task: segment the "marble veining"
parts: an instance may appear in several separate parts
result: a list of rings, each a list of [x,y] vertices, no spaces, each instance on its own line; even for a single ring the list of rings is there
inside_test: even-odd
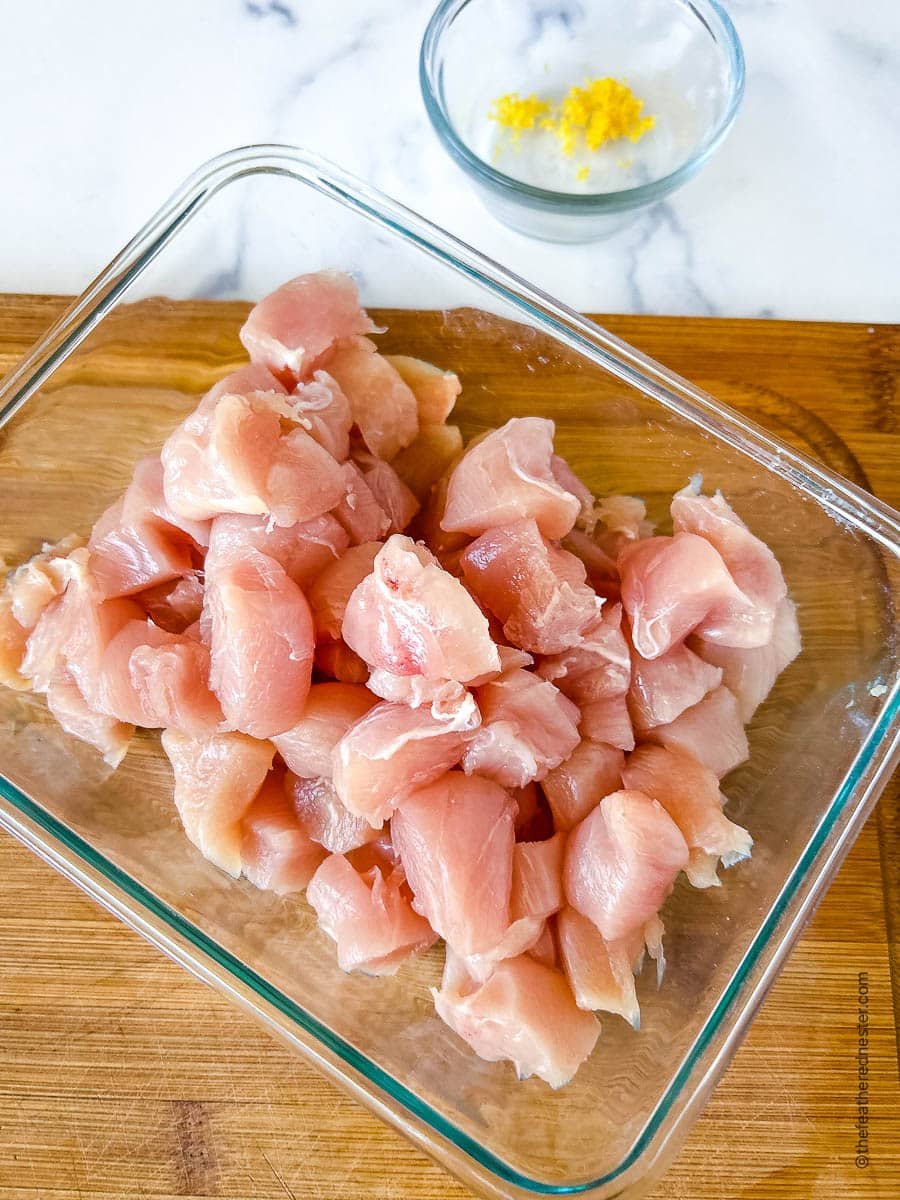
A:
[[[725,0],[745,44],[749,78],[743,109],[728,141],[696,179],[605,242],[580,247],[540,244],[508,231],[486,213],[432,135],[418,91],[418,46],[433,0],[138,0],[126,6],[115,0],[44,0],[5,7],[0,101],[7,116],[4,185],[0,192],[0,289],[11,291],[77,292],[192,169],[209,156],[236,145],[265,141],[293,142],[329,157],[576,307],[600,311],[881,321],[900,321],[900,236],[896,228],[900,151],[895,122],[900,105],[900,4],[886,0],[851,6],[843,0]],[[190,290],[205,295],[251,295],[257,287],[259,215],[250,201],[234,205],[231,228],[218,231],[209,269],[197,273]],[[375,301],[388,251],[373,229],[372,242],[353,245]],[[567,3],[548,1],[542,20],[565,20]],[[390,281],[390,302],[405,292],[402,274]],[[423,301],[409,280],[410,303]]]

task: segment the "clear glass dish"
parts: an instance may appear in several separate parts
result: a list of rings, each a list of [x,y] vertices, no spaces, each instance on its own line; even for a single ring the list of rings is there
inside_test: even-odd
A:
[[[298,149],[265,146],[234,151],[202,167],[120,253],[0,387],[0,553],[14,563],[70,529],[84,530],[127,479],[132,461],[155,445],[212,382],[241,359],[236,333],[246,302],[295,273],[330,265],[355,271],[365,300],[387,324],[404,322],[390,306],[428,310],[405,323],[403,349],[461,370],[464,388],[458,412],[467,435],[492,423],[500,390],[520,412],[553,416],[562,450],[597,491],[626,490],[646,495],[653,517],[665,521],[665,498],[697,470],[722,490],[779,555],[798,608],[805,647],[751,727],[752,759],[727,781],[732,815],[754,833],[753,861],[727,872],[722,889],[700,893],[679,885],[665,908],[669,967],[661,990],[641,978],[642,1031],[608,1018],[597,1051],[569,1086],[555,1093],[537,1080],[517,1082],[509,1065],[481,1063],[434,1017],[427,990],[441,970],[436,950],[385,981],[341,975],[304,902],[279,900],[222,875],[199,857],[181,833],[170,797],[170,775],[155,734],[143,734],[116,773],[54,725],[38,698],[0,690],[0,824],[203,981],[216,986],[478,1191],[496,1197],[635,1195],[662,1170],[702,1107],[780,966],[887,779],[900,744],[896,600],[900,591],[900,516],[845,481],[805,459],[659,365],[399,205]]]
[[[550,241],[583,242],[608,236],[632,219],[637,211],[665,197],[692,177],[718,148],[734,121],[743,93],[745,72],[741,43],[728,15],[716,0],[567,0],[548,6],[545,0],[441,0],[424,34],[420,57],[420,84],[426,111],[441,144],[470,181],[486,208],[499,220],[522,233]],[[615,140],[592,154],[563,156],[553,133],[534,131],[512,139],[487,117],[496,98],[511,92],[559,99],[574,85],[606,76],[625,81],[645,103],[644,114],[654,115],[655,127],[636,143]],[[589,173],[579,180],[579,167]]]

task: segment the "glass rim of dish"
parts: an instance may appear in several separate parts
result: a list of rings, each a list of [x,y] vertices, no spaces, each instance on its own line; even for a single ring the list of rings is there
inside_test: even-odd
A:
[[[468,1178],[488,1182],[492,1189],[511,1187],[524,1196],[578,1196],[615,1184],[617,1195],[659,1156],[677,1130],[694,1119],[698,1097],[718,1078],[816,903],[900,758],[900,674],[894,680],[843,781],[827,803],[807,843],[721,995],[713,1005],[679,1067],[623,1159],[601,1177],[555,1184],[522,1173],[336,1032],[117,865],[0,773],[0,825],[105,907],[204,982],[217,986],[383,1118],[439,1158],[430,1134],[467,1159]],[[413,211],[314,154],[286,145],[250,145],[223,153],[194,171],[0,383],[0,429],[117,305],[154,259],[219,191],[250,175],[284,176],[338,201],[506,302],[548,334],[798,488],[840,522],[858,529],[900,561],[900,513],[766,432],[759,426]],[[395,1118],[390,1100],[403,1111]]]
[[[419,63],[420,88],[428,117],[441,143],[461,168],[495,191],[529,200],[535,207],[579,213],[617,212],[639,207],[661,198],[691,178],[717,149],[731,128],[743,98],[746,70],[742,45],[733,21],[718,0],[693,0],[688,6],[674,0],[682,8],[688,8],[705,27],[715,42],[725,46],[730,69],[731,93],[728,105],[717,123],[703,137],[687,159],[671,172],[640,186],[601,192],[568,192],[539,187],[502,172],[473,151],[456,130],[443,99],[440,47],[442,37],[462,11],[477,0],[440,0],[426,28],[420,48]],[[708,18],[712,18],[720,27],[722,41],[717,38]]]

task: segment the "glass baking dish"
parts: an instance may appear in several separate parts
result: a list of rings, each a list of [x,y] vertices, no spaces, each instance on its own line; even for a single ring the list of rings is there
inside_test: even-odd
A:
[[[666,906],[668,972],[661,988],[641,978],[642,1031],[608,1017],[598,1048],[570,1085],[555,1093],[537,1079],[518,1083],[510,1065],[482,1063],[434,1017],[428,993],[441,971],[437,950],[383,981],[342,975],[303,901],[279,900],[223,875],[201,859],[181,833],[170,797],[170,775],[155,734],[142,734],[116,773],[50,721],[41,699],[4,690],[0,696],[0,824],[199,978],[220,989],[470,1185],[488,1196],[634,1195],[659,1174],[699,1112],[778,970],[889,776],[900,742],[896,601],[900,588],[899,514],[779,442],[662,367],[404,208],[330,165],[292,147],[260,146],[230,152],[201,168],[120,253],[0,387],[0,553],[12,564],[72,529],[82,531],[123,486],[133,461],[156,445],[203,391],[242,357],[235,334],[248,302],[293,274],[329,265],[353,271],[366,302],[389,327],[386,344],[460,370],[464,385],[458,415],[467,435],[491,425],[499,391],[522,414],[547,414],[557,421],[559,447],[596,491],[630,491],[646,496],[652,516],[665,525],[665,499],[697,470],[722,491],[779,556],[798,607],[805,648],[752,724],[752,760],[727,780],[731,816],[755,836],[753,861],[725,873],[723,888],[700,893],[680,884]]]

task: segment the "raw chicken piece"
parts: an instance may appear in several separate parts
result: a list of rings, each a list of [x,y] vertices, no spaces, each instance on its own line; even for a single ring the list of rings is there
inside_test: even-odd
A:
[[[328,778],[300,778],[288,772],[284,785],[295,815],[307,836],[330,852],[343,854],[354,850],[380,837],[380,830],[373,829],[365,819],[350,813],[341,802]]]
[[[583,632],[582,639],[578,644],[555,655],[544,657],[535,669],[540,676],[553,682],[557,688],[577,704],[586,704],[594,701],[624,694],[629,688],[632,668],[628,645],[622,632],[622,605],[605,605],[602,611]]]
[[[619,600],[619,571],[616,561],[597,544],[595,537],[575,528],[561,542],[562,548],[573,554],[583,562],[589,583],[600,596],[614,600]]]
[[[579,643],[584,632],[598,618],[601,602],[586,582],[583,564],[574,556],[551,545],[540,533],[534,521],[529,519],[494,528],[477,539],[462,553],[461,564],[466,585],[503,623],[503,632],[510,642],[525,650],[543,654],[555,654]]]
[[[418,433],[417,401],[414,394],[391,363],[379,354],[371,342],[361,337],[354,337],[342,343],[328,359],[327,370],[337,381],[349,401],[353,419],[368,449],[379,458],[389,461],[401,450],[414,441]]]
[[[183,633],[198,621],[202,612],[203,586],[197,573],[193,571],[183,577],[138,593],[134,598],[151,620],[163,630],[173,633]]]
[[[625,757],[624,752],[617,747],[598,742],[583,740],[566,760],[547,774],[541,785],[551,809],[555,829],[562,831],[568,831],[581,821],[604,797],[620,788]]]
[[[700,479],[696,478],[673,498],[671,510],[675,532],[684,531],[703,537],[718,551],[739,592],[738,597],[729,597],[711,608],[697,629],[699,635],[723,645],[744,648],[760,647],[771,641],[776,609],[786,595],[786,587],[780,565],[771,550],[749,530],[718,492],[711,498],[699,495]]]
[[[765,700],[779,675],[800,654],[801,642],[795,604],[784,598],[776,608],[772,640],[765,646],[748,649],[733,648],[696,636],[692,637],[691,646],[702,659],[722,670],[722,682],[737,698],[741,718],[745,723],[750,721],[758,706]]]
[[[420,512],[413,522],[411,531],[417,539],[425,543],[445,569],[456,576],[460,574],[460,555],[471,540],[465,533],[446,532],[441,525],[445,511],[449,482],[452,472],[452,466],[441,476],[430,490]]]
[[[112,639],[128,621],[144,616],[139,607],[128,598],[103,600],[87,565],[88,553],[87,549],[76,549],[66,561],[71,572],[65,591],[46,607],[28,638],[20,670],[35,691],[45,692],[60,668],[66,667],[90,706],[96,708],[94,701],[98,686],[101,656]]]
[[[623,548],[633,541],[651,536],[653,527],[646,519],[646,505],[639,498],[629,495],[613,494],[596,501],[596,515],[598,523],[594,533],[595,544],[612,559],[617,559]]]
[[[574,908],[566,907],[558,914],[556,926],[560,960],[579,1009],[609,1012],[621,1016],[635,1029],[639,1028],[640,1014],[633,971],[635,960],[643,950],[643,940],[632,935],[619,941],[607,942],[593,923]]]
[[[287,391],[282,382],[265,367],[259,363],[247,363],[219,380],[205,395],[203,401],[210,409],[223,396],[228,394],[248,396],[257,392],[273,392],[284,395]]]
[[[566,835],[561,832],[546,840],[530,842],[520,841],[516,843],[513,853],[513,868],[510,901],[510,919],[513,923],[525,917],[537,917],[545,919],[559,910],[564,902],[562,884],[563,858],[565,847]]]
[[[335,516],[348,533],[350,541],[355,545],[366,544],[384,537],[390,528],[391,521],[389,516],[381,506],[358,465],[351,460],[342,467],[344,494],[340,502],[334,509]]]
[[[147,619],[127,621],[106,646],[99,658],[96,676],[85,691],[92,708],[122,722],[148,728],[177,728],[197,738],[215,732],[223,725],[223,715],[219,702],[209,689],[210,651],[204,644],[183,635],[169,634]]]
[[[669,724],[656,726],[643,735],[646,740],[665,747],[683,751],[710,769],[720,778],[749,758],[749,746],[736,699],[726,687],[720,686]]]
[[[420,509],[419,501],[402,480],[392,465],[377,459],[364,473],[365,480],[380,507],[390,520],[389,533],[402,533]]]
[[[337,560],[350,543],[347,533],[332,514],[323,514],[307,522],[286,526],[273,525],[266,516],[222,514],[211,522],[210,549],[215,557],[226,552],[238,556],[244,549],[251,548],[273,559],[297,585],[304,589],[328,566]]]
[[[224,513],[271,514],[276,524],[291,525],[317,517],[339,503],[345,492],[340,465],[301,426],[292,423],[294,414],[287,398],[280,394],[255,392],[247,396],[225,393],[213,402],[207,396],[170,436],[162,449],[165,497],[171,511],[181,519],[203,520]],[[289,432],[283,432],[282,422],[289,424]]]
[[[290,397],[290,404],[298,421],[323,448],[338,462],[343,462],[348,458],[350,450],[350,432],[353,421],[349,402],[335,380],[324,371],[315,371],[311,381],[298,383]]]
[[[625,696],[614,696],[589,703],[582,706],[580,728],[582,737],[593,742],[602,743],[628,751],[634,748],[635,740]]]
[[[672,887],[678,872],[686,867],[689,859],[688,847],[678,827],[660,804],[640,792],[624,790],[610,794],[568,835],[563,876],[565,893],[569,904],[590,919],[608,942],[624,937],[638,930],[657,913]]]
[[[546,921],[538,938],[527,952],[529,956],[546,967],[555,968],[559,967],[559,959],[552,921]]]
[[[399,476],[420,502],[424,502],[431,488],[462,453],[463,441],[460,429],[456,426],[438,425],[421,425],[417,438],[393,459],[391,464]]]
[[[48,709],[65,731],[99,750],[109,767],[116,768],[125,756],[130,740],[134,733],[134,726],[93,711],[88,705],[74,681],[65,669],[57,673],[51,681],[46,694]]]
[[[385,702],[380,703],[348,730],[335,747],[333,758],[333,782],[339,797],[350,811],[367,819],[375,828],[388,818],[402,798],[412,790],[432,783],[459,761],[467,740],[481,720],[473,698],[468,696],[457,712],[449,719],[437,719],[428,711]]]
[[[323,569],[319,576],[309,585],[307,595],[313,616],[317,637],[328,637],[335,640],[340,639],[345,611],[350,596],[359,583],[371,573],[376,556],[382,548],[382,542],[374,541],[352,547],[343,553],[338,561]]]
[[[271,772],[244,815],[241,828],[241,862],[243,875],[256,887],[282,895],[300,892],[306,887],[317,868],[327,855],[325,849],[310,838],[302,826],[287,795],[279,772]]]
[[[11,614],[19,626],[28,631],[32,630],[43,612],[51,601],[63,591],[74,569],[68,558],[73,551],[81,549],[85,544],[84,539],[74,535],[69,535],[55,544],[44,543],[40,552],[9,573],[5,580],[4,592],[8,599]]]
[[[317,870],[307,890],[307,899],[316,911],[321,929],[337,944],[338,963],[344,971],[358,970],[371,975],[392,975],[407,959],[432,945],[436,939],[427,922],[412,907],[402,871],[390,871],[376,865],[360,874],[342,854],[331,854]]]
[[[532,782],[521,788],[509,789],[510,798],[516,804],[515,829],[517,841],[541,841],[550,837],[554,834],[553,820],[547,800],[537,783]]]
[[[488,1062],[511,1060],[520,1079],[536,1075],[556,1089],[569,1081],[594,1048],[601,1028],[595,1018],[577,1007],[562,974],[525,955],[502,961],[483,984],[473,980],[449,952],[441,989],[432,991],[438,1016]]]
[[[292,728],[301,718],[310,686],[314,645],[313,621],[304,595],[275,560],[249,547],[238,550],[227,548],[208,554],[206,562],[206,589],[202,621],[211,651],[211,682],[229,725],[255,737],[271,737]]]
[[[364,686],[341,683],[316,683],[310,688],[301,717],[293,727],[273,737],[274,745],[292,773],[301,777],[331,779],[333,748],[352,725],[364,716],[375,705],[375,699]]]
[[[13,614],[12,597],[7,589],[0,593],[0,684],[14,690],[29,690],[32,686],[30,680],[20,673],[20,669],[25,655],[29,631],[20,625]]]
[[[453,712],[465,701],[467,689],[457,681],[447,680],[429,680],[421,676],[397,676],[378,668],[369,673],[367,688],[378,697],[392,702],[405,704],[413,708],[429,706],[436,717]]]
[[[185,536],[154,519],[127,522],[123,514],[123,502],[120,498],[96,522],[89,544],[91,554],[90,567],[103,595],[108,598],[135,594],[148,588],[176,580],[191,570],[193,563],[189,541]]]
[[[457,376],[451,371],[445,371],[423,360],[403,355],[384,355],[386,361],[390,363],[413,392],[417,405],[419,425],[439,425],[446,421],[461,390],[461,384]]]
[[[555,480],[559,486],[573,495],[579,500],[580,510],[575,523],[576,528],[591,533],[596,523],[596,515],[594,509],[594,497],[590,490],[576,474],[565,459],[555,453],[551,458],[551,471]]]
[[[719,859],[726,868],[750,856],[753,840],[746,830],[730,821],[723,814],[718,779],[714,773],[683,752],[653,745],[643,745],[630,755],[623,771],[623,782],[626,789],[639,791],[659,802],[676,823],[689,847],[690,857],[685,871],[694,887],[718,886],[720,882],[715,872]]]
[[[699,625],[710,611],[725,604],[742,601],[743,597],[731,578],[721,557],[708,541],[691,533],[681,532],[672,537],[654,537],[634,542],[621,552],[619,560],[622,602],[629,620],[634,648],[646,659],[654,659],[663,654]]]
[[[475,955],[495,948],[509,927],[514,841],[514,807],[503,789],[487,780],[452,771],[404,797],[391,822],[393,844],[399,854],[412,891],[414,908],[426,917],[430,925],[460,955]]]
[[[274,749],[271,744],[236,733],[219,734],[197,740],[173,728],[162,733],[162,744],[174,770],[174,801],[189,839],[210,862],[237,878],[241,871],[242,819],[265,780],[272,763]]]
[[[499,654],[490,637],[488,623],[461,583],[443,570],[428,549],[401,535],[393,535],[375,557],[372,572],[357,586],[348,600],[342,626],[344,640],[371,666],[398,676],[421,676],[426,679],[466,681],[499,667]]]
[[[562,538],[571,530],[580,511],[579,499],[556,482],[551,467],[555,427],[552,421],[531,417],[515,418],[469,447],[450,475],[441,527],[448,532],[461,532],[476,536],[490,529],[522,520],[534,520],[543,536],[552,539]]]
[[[252,309],[239,335],[253,362],[262,364],[282,378],[290,379],[308,376],[316,363],[338,340],[374,331],[375,326],[360,305],[356,285],[347,274],[331,270],[302,275],[286,283],[259,301]]]
[[[465,774],[479,774],[506,787],[522,787],[534,780],[541,780],[567,757],[578,744],[578,709],[551,684],[520,668],[515,668],[476,690],[482,725],[467,744],[461,760]]]
[[[635,729],[640,731],[673,721],[722,682],[722,671],[705,662],[682,643],[678,643],[663,654],[652,660],[647,660],[635,651],[632,656],[632,674],[628,700],[628,707]]]
[[[361,658],[344,643],[342,639],[333,639],[326,637],[317,643],[315,650],[314,663],[316,671],[329,678],[343,683],[358,684],[365,683],[369,676],[368,668]]]

